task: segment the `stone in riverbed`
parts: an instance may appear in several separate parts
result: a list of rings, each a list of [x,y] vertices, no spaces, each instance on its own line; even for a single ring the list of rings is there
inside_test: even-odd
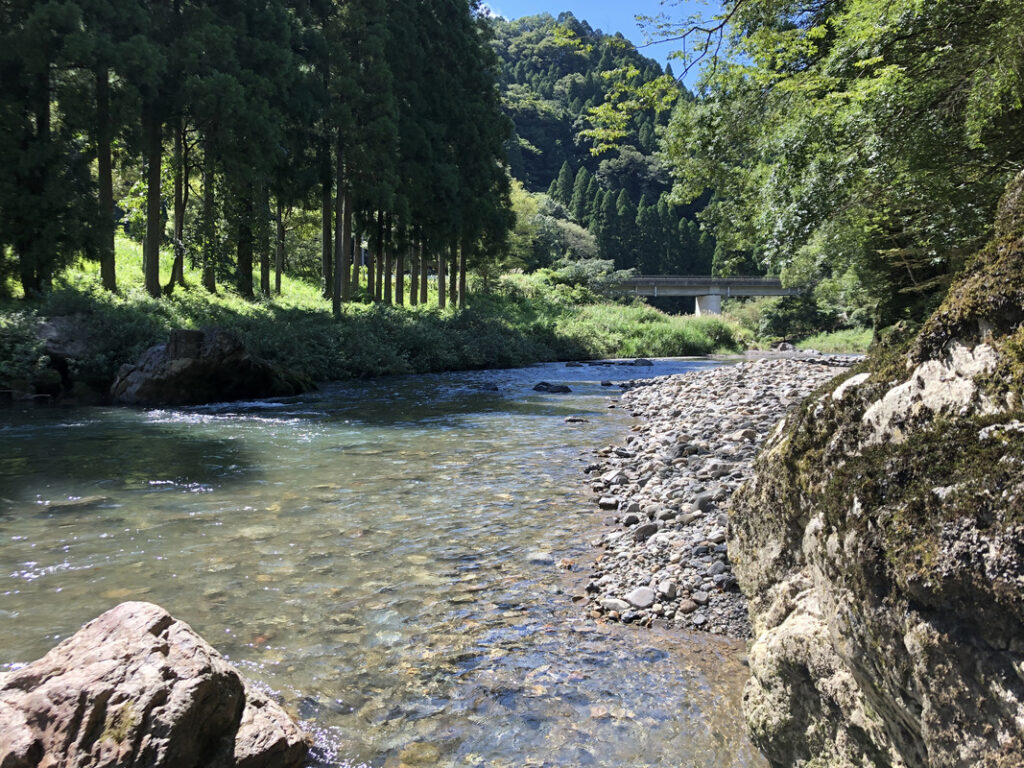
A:
[[[699,607],[697,603],[690,599],[685,599],[680,604],[677,610],[678,613],[687,614],[693,614]]]
[[[659,526],[655,523],[647,523],[636,528],[633,533],[634,539],[639,542],[645,541],[659,531]]]
[[[619,501],[616,497],[603,497],[599,500],[598,505],[601,509],[608,510],[618,509]]]
[[[542,381],[534,387],[534,391],[555,394],[566,394],[572,392],[571,388],[565,385],[551,383]]]
[[[622,600],[611,598],[600,600],[601,608],[607,612],[616,612],[620,614],[629,610],[630,604]]]
[[[634,607],[640,609],[646,609],[651,607],[656,601],[655,591],[648,587],[639,587],[626,594],[624,600]]]
[[[120,605],[95,619],[36,662],[0,677],[0,765],[13,768],[53,765],[83,767],[144,765],[159,768],[295,768],[303,763],[308,749],[306,739],[288,715],[275,703],[249,686],[222,656],[188,626],[153,604],[133,602]]]

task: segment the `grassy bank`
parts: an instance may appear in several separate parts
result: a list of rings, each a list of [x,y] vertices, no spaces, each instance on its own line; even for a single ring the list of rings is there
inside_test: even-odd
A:
[[[155,301],[137,287],[142,281],[140,248],[128,240],[118,242],[119,296],[102,291],[95,265],[82,264],[63,273],[53,291],[38,303],[14,299],[0,304],[0,389],[43,390],[55,382],[40,333],[56,326],[68,351],[68,373],[76,386],[104,393],[121,365],[135,360],[148,346],[165,341],[171,329],[219,326],[237,332],[254,353],[318,381],[422,372],[517,366],[535,362],[610,357],[699,355],[740,349],[740,330],[734,323],[714,318],[671,317],[642,304],[613,303],[577,286],[554,285],[541,276],[517,276],[497,282],[489,293],[472,292],[467,310],[438,309],[433,294],[427,305],[413,308],[356,303],[345,306],[341,319],[334,319],[316,284],[285,277],[281,295],[247,302],[225,286],[214,296],[199,287],[200,274],[191,270],[185,275],[190,287]],[[160,274],[170,273],[167,255]]]

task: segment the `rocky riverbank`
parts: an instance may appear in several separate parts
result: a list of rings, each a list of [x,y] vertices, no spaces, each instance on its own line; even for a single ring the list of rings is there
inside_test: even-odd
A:
[[[689,374],[624,382],[621,405],[641,419],[624,444],[600,448],[597,461],[587,467],[600,510],[605,510],[608,529],[595,543],[601,550],[585,593],[591,615],[640,625],[695,630],[742,638],[751,634],[745,598],[739,591],[727,550],[728,504],[733,492],[751,476],[754,456],[779,421],[817,388],[844,371],[856,360],[850,357],[814,356],[797,359],[763,359]]]

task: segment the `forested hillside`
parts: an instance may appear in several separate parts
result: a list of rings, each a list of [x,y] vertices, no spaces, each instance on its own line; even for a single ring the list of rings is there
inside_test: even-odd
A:
[[[607,35],[567,12],[556,17],[546,14],[511,21],[496,19],[493,45],[498,55],[504,109],[515,125],[508,153],[511,173],[522,185],[512,193],[518,220],[511,253],[519,265],[529,268],[548,266],[565,258],[575,261],[599,258],[613,262],[616,269],[634,269],[647,274],[708,274],[715,242],[702,234],[694,217],[707,201],[700,197],[687,207],[670,204],[671,176],[658,154],[658,133],[668,122],[669,110],[642,109],[630,115],[616,147],[596,155],[586,132],[591,109],[600,106],[625,82],[635,86],[656,80],[665,74],[658,63],[641,55],[621,34]]]

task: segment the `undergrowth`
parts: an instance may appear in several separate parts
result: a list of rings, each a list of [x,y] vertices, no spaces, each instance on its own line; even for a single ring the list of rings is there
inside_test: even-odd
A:
[[[435,371],[511,367],[546,361],[616,357],[704,355],[716,351],[738,351],[740,328],[720,318],[672,317],[643,304],[620,304],[593,294],[584,286],[555,285],[542,275],[515,275],[499,281],[490,293],[471,292],[468,309],[438,309],[433,280],[428,304],[415,307],[360,303],[347,304],[337,320],[316,284],[285,276],[281,295],[245,300],[225,285],[213,296],[201,287],[198,270],[185,270],[189,286],[157,300],[142,291],[141,250],[133,241],[118,240],[118,280],[122,290],[115,295],[101,289],[97,266],[87,262],[66,270],[57,280],[53,291],[35,303],[11,298],[0,303],[0,388],[15,388],[38,375],[38,367],[46,362],[37,333],[39,324],[59,317],[88,351],[69,359],[70,378],[104,392],[122,364],[134,361],[149,346],[166,341],[170,329],[220,327],[236,332],[255,354],[318,381]],[[170,260],[165,253],[160,275],[169,274]]]

